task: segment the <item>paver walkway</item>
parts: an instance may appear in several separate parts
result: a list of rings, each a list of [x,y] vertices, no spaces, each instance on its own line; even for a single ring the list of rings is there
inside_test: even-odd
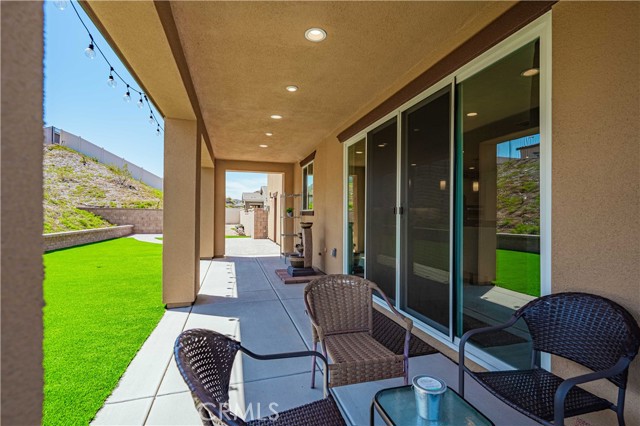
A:
[[[284,286],[273,272],[284,265],[279,257],[230,257],[224,259],[200,262],[202,286],[197,301],[192,307],[168,310],[126,371],[119,384],[95,418],[92,424],[127,425],[196,425],[200,423],[189,392],[178,371],[172,356],[173,343],[180,332],[190,328],[209,328],[232,336],[256,353],[272,353],[305,350],[310,347],[310,326],[305,313],[302,299],[304,284]],[[269,361],[256,361],[243,356],[234,365],[230,402],[246,408],[250,402],[254,414],[250,418],[269,415],[269,403],[278,403],[277,410],[285,410],[322,397],[321,388],[310,389],[310,359],[300,359]],[[377,390],[402,384],[401,378],[343,387],[333,390],[348,422],[355,425],[368,425],[371,398]],[[490,417],[498,425],[536,425],[496,399],[471,381],[467,381],[467,395],[470,402]],[[454,363],[441,354],[435,354],[410,359],[410,374],[430,373],[441,377],[455,389],[457,381],[457,369]],[[257,413],[258,403],[262,412]]]

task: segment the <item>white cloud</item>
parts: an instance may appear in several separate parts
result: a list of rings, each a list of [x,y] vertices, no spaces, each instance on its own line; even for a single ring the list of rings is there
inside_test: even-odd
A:
[[[230,197],[236,199],[241,199],[242,192],[252,192],[260,190],[260,186],[266,186],[267,182],[267,174],[259,173],[226,172],[226,197]]]

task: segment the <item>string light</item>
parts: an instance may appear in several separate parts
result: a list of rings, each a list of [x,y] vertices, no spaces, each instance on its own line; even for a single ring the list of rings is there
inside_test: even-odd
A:
[[[94,46],[94,42],[92,36],[91,39],[90,43],[84,52],[86,56],[90,59],[94,59],[96,55],[95,53]]]
[[[117,84],[117,81],[114,79],[113,74],[114,70],[113,67],[111,67],[109,76],[107,82],[108,86],[109,86],[112,88],[116,88]]]
[[[123,95],[123,100],[128,103],[131,101],[130,88],[130,87],[127,83],[127,90],[124,96]]]
[[[61,11],[63,11],[67,8],[68,4],[68,1],[66,0],[54,0],[53,3],[55,7]]]
[[[137,94],[141,97],[137,104],[138,108],[142,109],[146,104],[149,109],[149,123],[156,126],[156,132],[159,136],[164,130],[159,121],[156,117],[151,107],[151,103],[145,93],[140,90],[133,87],[123,78],[121,74],[116,71],[100,47],[95,41],[89,29],[82,18],[72,0],[57,0],[53,2],[55,7],[63,12],[70,3],[78,19],[85,29],[90,39],[90,43],[84,52],[88,58],[93,59],[96,57],[96,50],[108,65],[110,69],[107,84],[114,89],[117,85],[117,78],[126,85],[127,89],[123,99],[127,103],[131,101],[131,91]]]

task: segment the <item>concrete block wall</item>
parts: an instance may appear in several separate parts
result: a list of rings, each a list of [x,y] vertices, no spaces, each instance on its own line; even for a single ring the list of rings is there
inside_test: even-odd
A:
[[[130,225],[125,225],[106,228],[102,228],[54,233],[43,235],[45,248],[45,251],[49,251],[102,241],[121,237],[132,234],[134,226]]]
[[[254,220],[253,233],[252,237],[255,239],[268,239],[268,217],[269,219],[268,211],[264,209],[254,209]]]
[[[133,225],[133,232],[141,234],[158,234],[163,233],[163,213],[162,209],[140,209],[118,208],[79,207],[80,209],[88,211],[101,217],[113,224],[118,225]]]

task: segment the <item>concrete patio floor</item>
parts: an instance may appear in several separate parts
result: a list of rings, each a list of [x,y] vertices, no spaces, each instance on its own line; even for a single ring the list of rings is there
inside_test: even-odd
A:
[[[277,256],[267,257],[230,257],[201,262],[201,274],[202,286],[197,301],[192,307],[168,310],[130,365],[116,388],[91,424],[100,425],[196,425],[201,424],[187,387],[180,375],[173,359],[173,344],[180,331],[192,328],[207,328],[231,335],[252,351],[262,354],[305,350],[311,346],[309,321],[304,312],[302,297],[304,284],[284,286],[273,271],[283,267],[283,261]],[[305,358],[273,361],[256,361],[240,355],[235,362],[231,387],[231,404],[246,407],[251,403],[254,415],[249,418],[258,417],[257,408],[260,403],[260,416],[270,415],[269,403],[277,403],[279,412],[323,397],[321,387],[310,389],[310,360]],[[402,385],[401,378],[348,386],[334,389],[334,393],[348,423],[355,425],[368,425],[370,401],[378,389]],[[521,426],[537,424],[499,401],[471,380],[467,380],[467,399],[498,425]],[[442,354],[435,354],[410,359],[410,375],[429,373],[442,377],[452,388],[457,389],[457,365]],[[383,424],[378,418],[375,424]]]

